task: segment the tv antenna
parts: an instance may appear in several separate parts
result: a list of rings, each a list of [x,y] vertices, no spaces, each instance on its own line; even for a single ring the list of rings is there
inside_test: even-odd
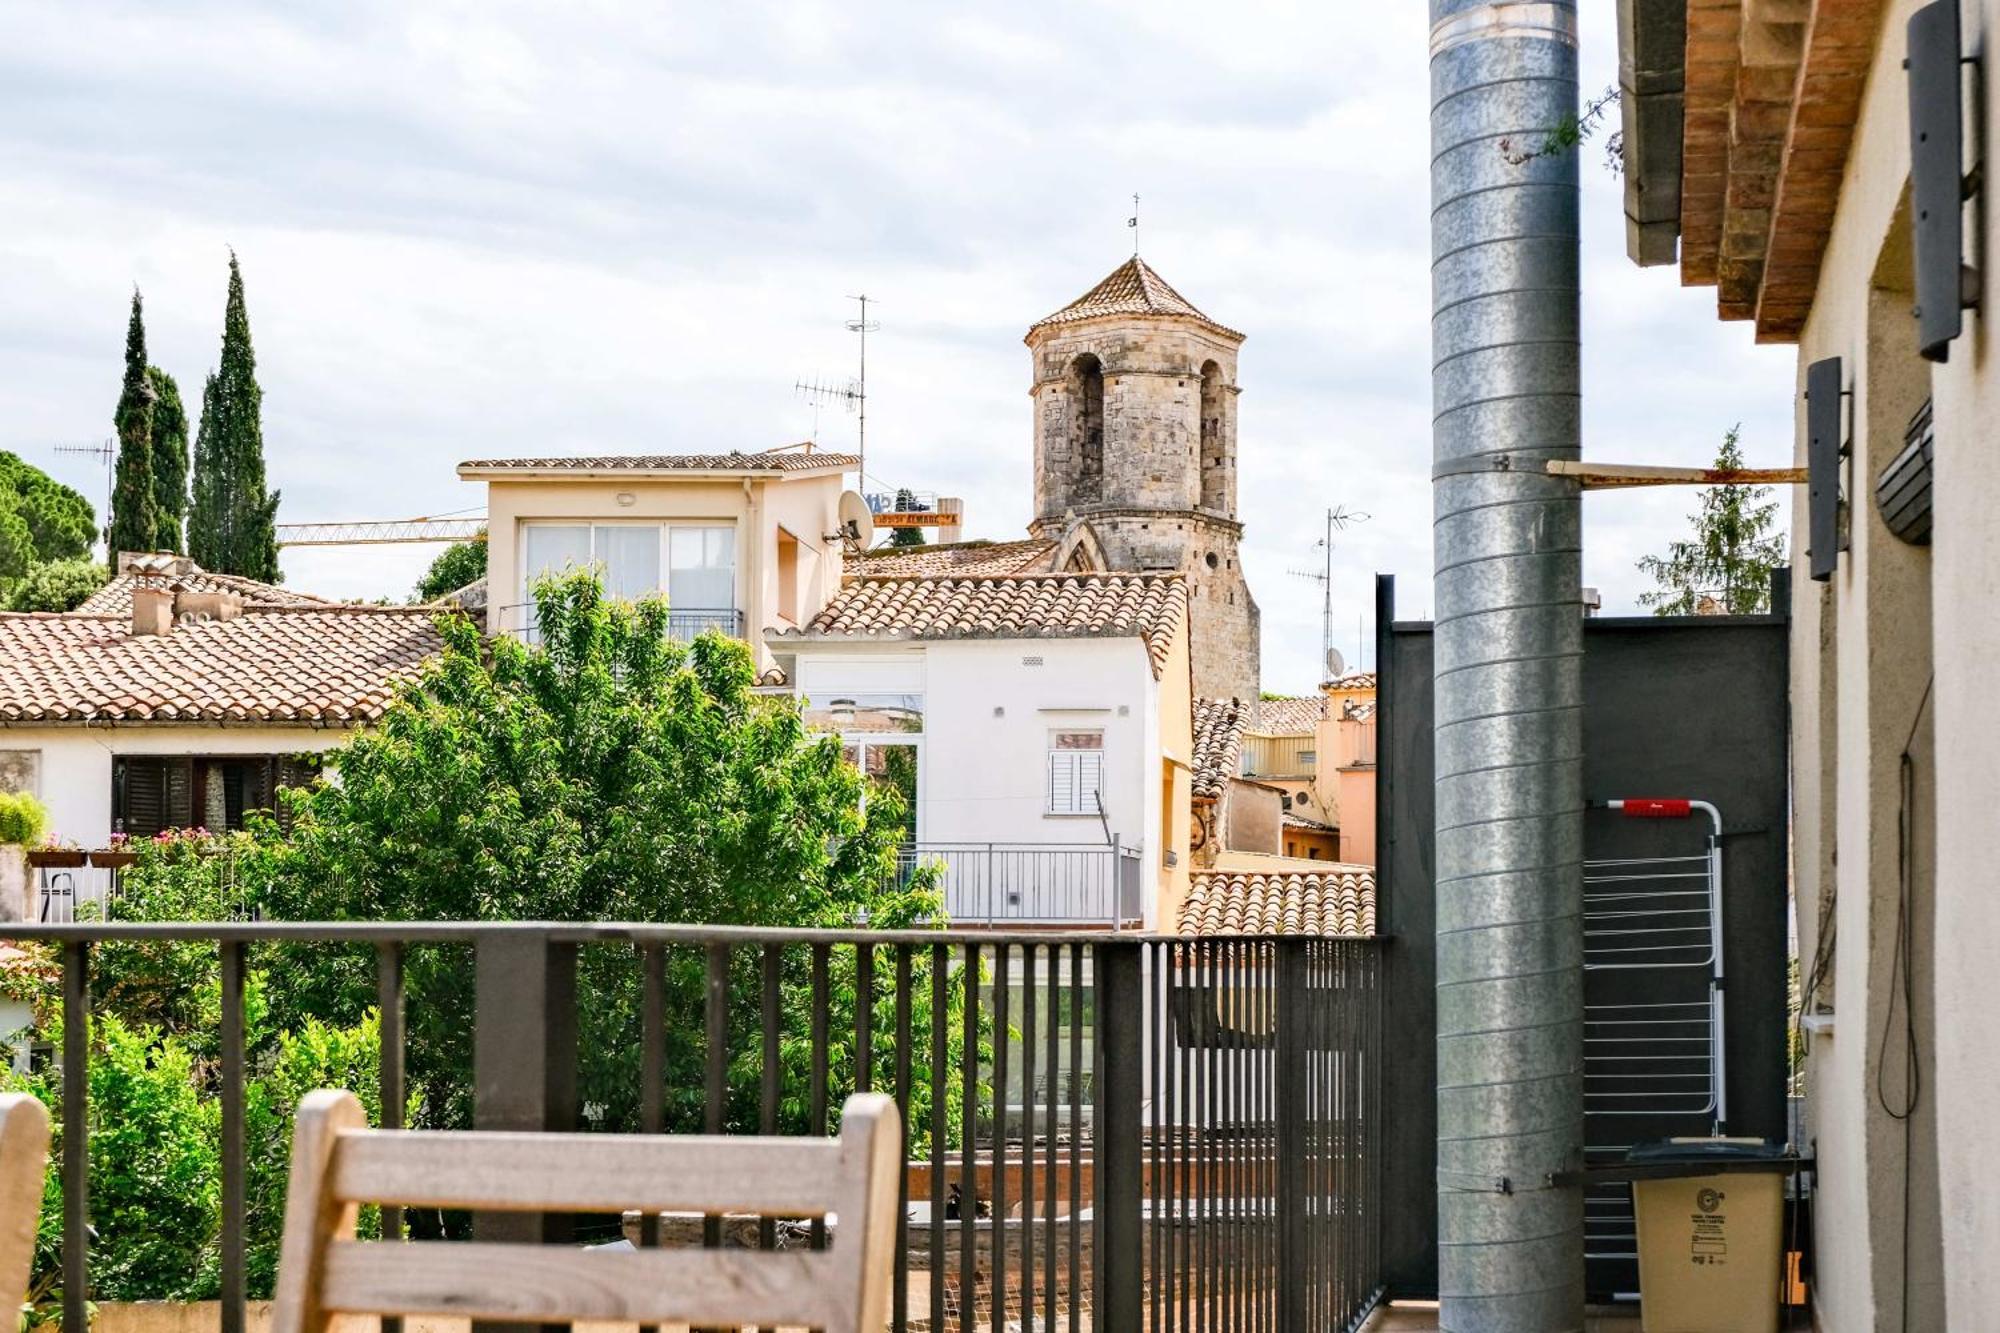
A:
[[[53,451],[58,454],[89,455],[99,457],[103,462],[105,469],[105,503],[103,511],[104,525],[103,535],[108,547],[114,485],[115,462],[118,450],[116,440],[108,438],[99,443],[91,445],[53,445]],[[115,552],[107,553],[114,556]]]
[[[1329,674],[1334,671],[1333,664],[1338,658],[1334,650],[1332,624],[1332,571],[1335,533],[1369,520],[1373,515],[1336,506],[1326,510],[1324,535],[1313,547],[1322,553],[1322,566],[1319,570],[1293,569],[1288,571],[1291,575],[1319,583],[1322,593],[1322,659]]]
[[[866,335],[880,330],[880,323],[867,317],[872,298],[864,294],[849,298],[860,303],[859,317],[845,322],[846,329],[859,337],[859,373],[856,378],[838,383],[815,379],[795,381],[795,391],[815,405],[814,439],[818,433],[818,409],[822,404],[838,401],[848,410],[858,414],[858,450],[862,487],[866,489]]]

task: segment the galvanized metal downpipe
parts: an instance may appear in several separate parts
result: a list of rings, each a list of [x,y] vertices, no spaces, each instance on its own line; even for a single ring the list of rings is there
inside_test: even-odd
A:
[[[1438,1144],[1441,1328],[1489,1333],[1558,1333],[1583,1327],[1582,1189],[1553,1180],[1582,1163],[1582,892],[1580,506],[1575,484],[1545,475],[1543,460],[1578,458],[1580,433],[1577,152],[1537,153],[1549,133],[1577,111],[1576,3],[1483,3],[1431,0],[1433,259],[1434,529]]]

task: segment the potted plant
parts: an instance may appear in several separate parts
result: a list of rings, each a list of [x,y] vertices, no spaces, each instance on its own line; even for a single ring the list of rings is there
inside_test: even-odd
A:
[[[123,870],[136,862],[137,854],[130,844],[129,835],[122,833],[112,833],[107,848],[94,850],[89,853],[90,864],[94,867],[115,870]]]
[[[27,849],[40,843],[46,837],[49,819],[46,807],[30,793],[0,793],[0,919],[21,920],[32,919]]]
[[[28,852],[27,861],[29,865],[37,868],[70,869],[81,867],[86,864],[88,854],[73,842],[50,840]]]

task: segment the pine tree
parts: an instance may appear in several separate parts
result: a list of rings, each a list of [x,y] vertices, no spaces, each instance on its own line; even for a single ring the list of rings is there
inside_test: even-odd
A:
[[[183,548],[183,524],[188,502],[188,420],[174,377],[156,367],[148,366],[147,376],[155,395],[151,436],[151,448],[156,514],[155,549],[180,553]]]
[[[135,287],[129,320],[123,385],[114,420],[119,442],[112,508],[107,531],[107,557],[114,575],[120,551],[153,551],[157,532],[151,447],[154,412],[154,390],[149,380],[141,296]]]
[[[274,529],[279,493],[267,491],[261,424],[261,400],[238,260],[232,251],[225,321],[219,368],[206,382],[193,462],[193,502],[188,519],[189,554],[209,569],[275,582],[280,578]]]
[[[1667,555],[1642,557],[1637,566],[1659,585],[1657,590],[1641,594],[1638,600],[1661,616],[1702,614],[1705,601],[1721,614],[1747,615],[1769,611],[1771,572],[1785,561],[1783,535],[1772,535],[1779,504],[1767,499],[1771,488],[1737,484],[1705,487],[1699,510],[1690,516],[1693,539],[1669,543]],[[1728,429],[1713,466],[1720,471],[1743,468],[1738,427]]]

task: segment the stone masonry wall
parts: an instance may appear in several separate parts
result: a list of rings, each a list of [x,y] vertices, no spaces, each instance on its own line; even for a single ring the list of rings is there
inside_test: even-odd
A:
[[[1259,612],[1240,567],[1236,515],[1236,342],[1197,320],[1152,318],[1101,320],[1037,331],[1029,338],[1035,360],[1036,531],[1059,535],[1073,518],[1089,521],[1113,570],[1174,570],[1187,575],[1191,595],[1191,651],[1195,693],[1256,701],[1260,686]],[[1091,357],[1102,370],[1101,452],[1086,449],[1078,367],[1090,367]]]

